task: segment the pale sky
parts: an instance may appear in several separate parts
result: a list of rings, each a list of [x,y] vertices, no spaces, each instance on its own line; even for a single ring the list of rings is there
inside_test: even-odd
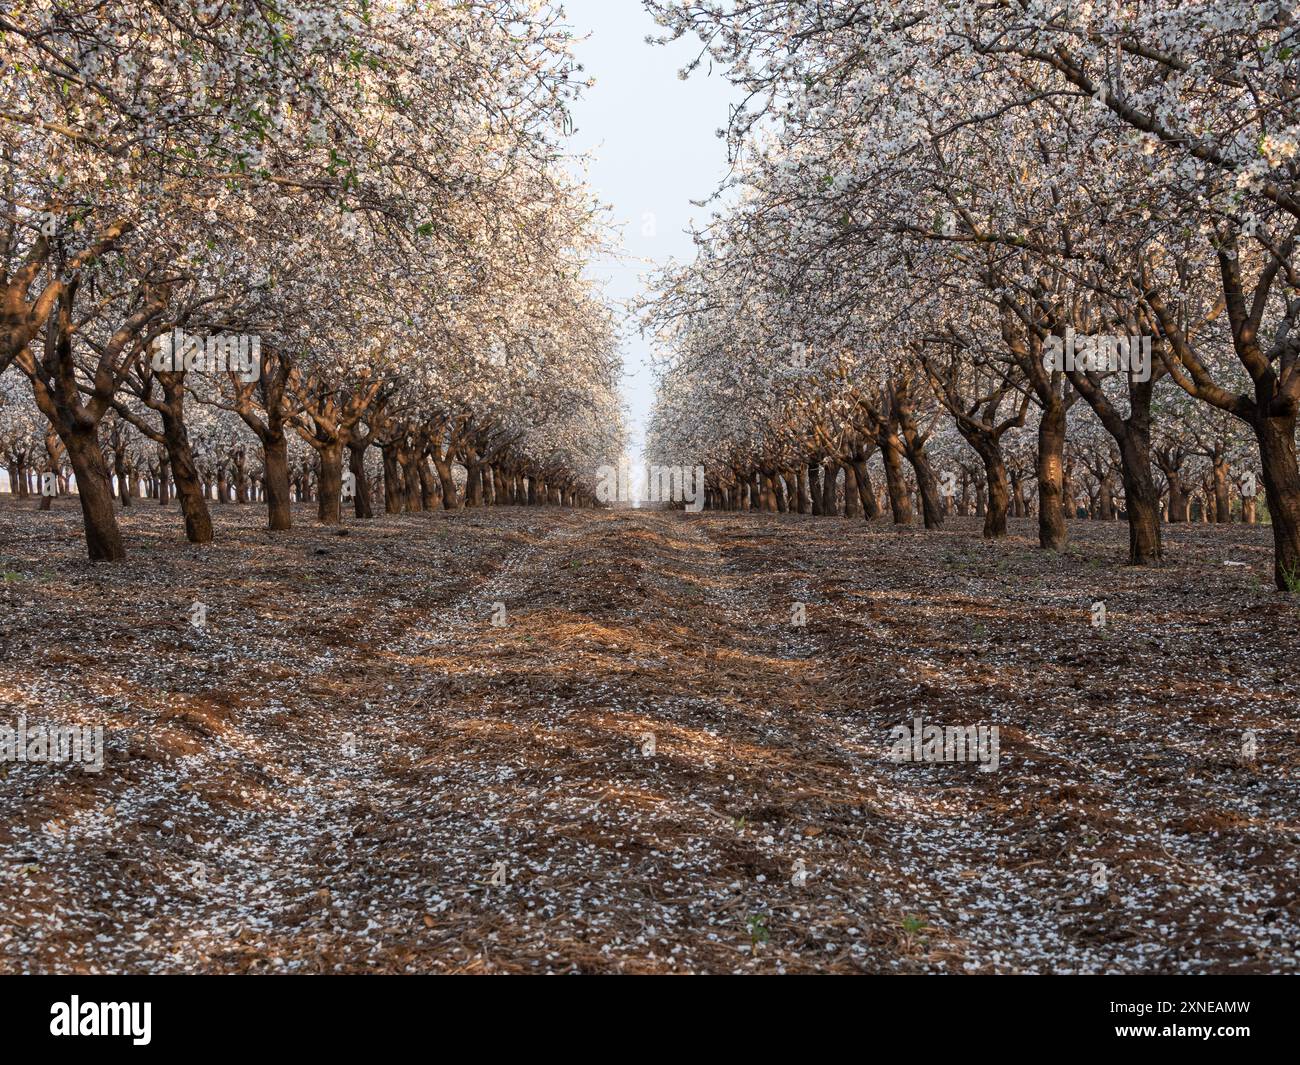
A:
[[[690,261],[695,250],[686,230],[692,221],[704,225],[715,206],[697,207],[691,201],[709,199],[728,170],[726,144],[715,132],[727,124],[730,104],[738,102],[740,93],[719,74],[708,75],[707,64],[683,82],[676,75],[700,50],[698,38],[685,38],[667,46],[651,46],[644,38],[663,33],[638,0],[562,0],[567,22],[578,36],[590,36],[575,47],[576,56],[596,83],[574,107],[573,149],[591,154],[590,181],[602,203],[610,205],[612,219],[621,229],[625,260],[607,259],[594,264],[591,274],[606,281],[610,300],[633,300],[643,292],[642,278],[667,260]],[[639,468],[642,431],[654,398],[648,343],[630,326],[625,330],[623,391],[628,414],[633,466]]]

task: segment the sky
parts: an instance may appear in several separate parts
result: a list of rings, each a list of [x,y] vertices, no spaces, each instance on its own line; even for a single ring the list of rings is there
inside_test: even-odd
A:
[[[702,226],[715,208],[691,203],[710,198],[728,171],[726,142],[715,135],[727,122],[730,106],[740,101],[739,91],[705,65],[681,82],[677,72],[700,52],[698,38],[684,38],[664,47],[646,44],[645,37],[663,33],[638,0],[563,0],[566,22],[582,40],[575,47],[576,56],[596,83],[574,106],[574,150],[590,154],[589,180],[600,201],[610,206],[612,222],[621,227],[623,257],[607,257],[595,263],[589,273],[605,282],[607,296],[614,301],[634,300],[645,292],[644,278],[672,258],[682,263],[695,257],[689,229],[692,220]],[[625,328],[623,393],[629,421],[632,468],[639,469],[643,430],[653,402],[654,385],[648,341],[631,325]]]

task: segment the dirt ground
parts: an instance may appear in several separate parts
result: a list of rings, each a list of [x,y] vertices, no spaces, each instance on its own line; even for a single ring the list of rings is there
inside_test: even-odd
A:
[[[0,970],[11,972],[1285,972],[1300,969],[1297,600],[1270,590],[1267,528],[1166,527],[1169,564],[1149,571],[1125,567],[1126,527],[1117,523],[1072,522],[1067,554],[1043,555],[1024,521],[1001,543],[982,542],[975,519],[956,519],[941,533],[845,519],[512,508],[389,517],[324,530],[301,508],[292,533],[270,535],[259,507],[216,507],[217,544],[186,546],[177,515],[145,503],[122,515],[130,561],[109,567],[84,561],[75,501],[60,500],[51,514],[0,496],[0,722],[104,725],[107,751],[102,773],[70,765],[0,763]],[[890,729],[921,717],[926,724],[999,726],[1000,766],[890,760]],[[1107,602],[1107,626],[1091,626],[1095,600]],[[205,629],[190,624],[192,603],[207,607]]]

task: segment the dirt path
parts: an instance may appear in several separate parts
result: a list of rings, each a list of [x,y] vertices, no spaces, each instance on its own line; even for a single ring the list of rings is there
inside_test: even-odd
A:
[[[273,540],[247,508],[219,508],[219,543],[204,552],[175,543],[175,524],[142,507],[125,518],[133,561],[113,569],[79,562],[70,511],[41,515],[0,507],[0,718],[103,723],[109,735],[106,770],[0,765],[0,966],[9,971],[1291,971],[1300,961],[1295,605],[1276,601],[1234,557],[1264,572],[1264,530],[1186,529],[1170,540],[1178,565],[1145,574],[1119,566],[1121,528],[1076,523],[1077,553],[1046,565],[1027,540],[982,544],[968,523],[941,534],[811,518],[502,510],[386,517],[336,536],[309,524]],[[897,763],[886,758],[890,728],[920,716],[936,725],[999,725],[1001,765]],[[1100,594],[1112,605],[1108,634],[1090,629],[1087,606]],[[193,600],[208,606],[206,631],[188,625]],[[1255,759],[1238,754],[1245,729],[1261,737]]]

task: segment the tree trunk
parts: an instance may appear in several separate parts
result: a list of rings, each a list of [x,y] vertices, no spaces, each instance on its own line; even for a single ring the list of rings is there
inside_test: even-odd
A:
[[[845,497],[845,518],[856,518],[860,515],[861,499],[855,466],[851,462],[844,465],[845,477],[844,491]]]
[[[837,482],[838,478],[838,464],[832,461],[825,466],[823,477],[822,512],[824,516],[838,516]]]
[[[1000,452],[995,445],[993,449],[987,452],[981,452],[985,470],[988,498],[988,502],[983,525],[983,536],[990,539],[1004,537],[1007,533],[1007,521],[1009,501],[1008,473]]]
[[[268,511],[268,528],[273,531],[287,531],[292,527],[291,506],[291,490],[288,457],[287,440],[282,431],[270,433],[263,441],[263,450],[265,492]]]
[[[887,486],[892,514],[894,524],[910,524],[913,519],[911,504],[904,478],[900,454],[901,445],[895,432],[888,430],[882,432],[880,440],[880,448],[885,469]]]
[[[906,449],[907,457],[915,473],[925,529],[938,529],[942,527],[943,520],[939,500],[937,482],[923,447],[910,447]]]
[[[381,445],[382,458],[385,513],[390,515],[402,513],[402,474],[395,444]]]
[[[435,469],[442,487],[442,502],[444,510],[453,510],[458,508],[459,498],[450,462],[435,456],[433,460]],[[537,479],[529,477],[529,504],[537,504]]]
[[[466,494],[465,507],[481,507],[483,500],[482,475],[482,464],[472,461],[466,465],[467,473]]]
[[[1266,499],[1271,517],[1275,550],[1274,566],[1276,587],[1280,590],[1300,591],[1300,473],[1298,469],[1295,436],[1297,418],[1293,415],[1274,418],[1260,417],[1253,426],[1259,445]]]
[[[247,470],[246,455],[242,448],[236,453],[233,463],[235,478],[235,500],[237,504],[246,505],[249,501],[249,480]]]
[[[427,511],[437,510],[438,505],[438,494],[436,488],[434,475],[427,458],[421,457],[418,466],[418,474],[420,487],[422,508]]]
[[[401,459],[404,510],[409,513],[420,512],[423,508],[423,501],[419,465],[422,457],[413,452],[402,452]]]
[[[342,442],[331,442],[318,449],[318,521],[327,524],[341,524],[342,458]]]
[[[181,504],[187,540],[196,544],[210,543],[213,539],[213,528],[183,417],[164,407],[161,413],[164,442],[178,497]],[[168,399],[174,401],[169,394]]]
[[[926,436],[919,431],[911,410],[910,399],[904,402],[907,394],[903,391],[896,402],[895,416],[905,455],[914,472],[926,529],[937,529],[942,527],[943,518],[940,506],[937,481],[927,455],[925,447]]]
[[[364,459],[367,444],[352,441],[348,443],[349,461],[349,470],[353,474],[355,491],[354,504],[354,515],[359,519],[369,519],[374,517],[371,500],[371,490],[366,471]]]
[[[1188,521],[1189,494],[1185,484],[1177,474],[1166,471],[1166,477],[1169,491],[1168,502],[1169,522],[1174,523],[1184,523]]]
[[[124,453],[118,452],[115,456],[115,472],[117,483],[119,499],[124,508],[132,504],[130,478],[126,465]]]
[[[1152,477],[1149,439],[1145,433],[1132,428],[1121,442],[1122,473],[1126,497],[1125,501],[1130,533],[1130,564],[1143,565],[1159,561],[1163,556],[1159,515],[1159,494]]]
[[[1215,523],[1231,523],[1232,519],[1229,486],[1229,465],[1225,458],[1216,456],[1213,462],[1212,471],[1213,478]]]
[[[1113,484],[1113,470],[1108,470],[1100,482],[1098,488],[1098,519],[1108,521],[1115,519],[1113,500],[1114,491]]]
[[[854,460],[851,464],[854,471],[864,518],[867,521],[876,521],[880,516],[880,507],[877,501],[874,487],[872,485],[866,461]]]
[[[97,438],[95,427],[73,427],[60,435],[76,477],[86,536],[88,556],[93,561],[117,561],[125,558],[125,550],[115,516],[108,466]]]

